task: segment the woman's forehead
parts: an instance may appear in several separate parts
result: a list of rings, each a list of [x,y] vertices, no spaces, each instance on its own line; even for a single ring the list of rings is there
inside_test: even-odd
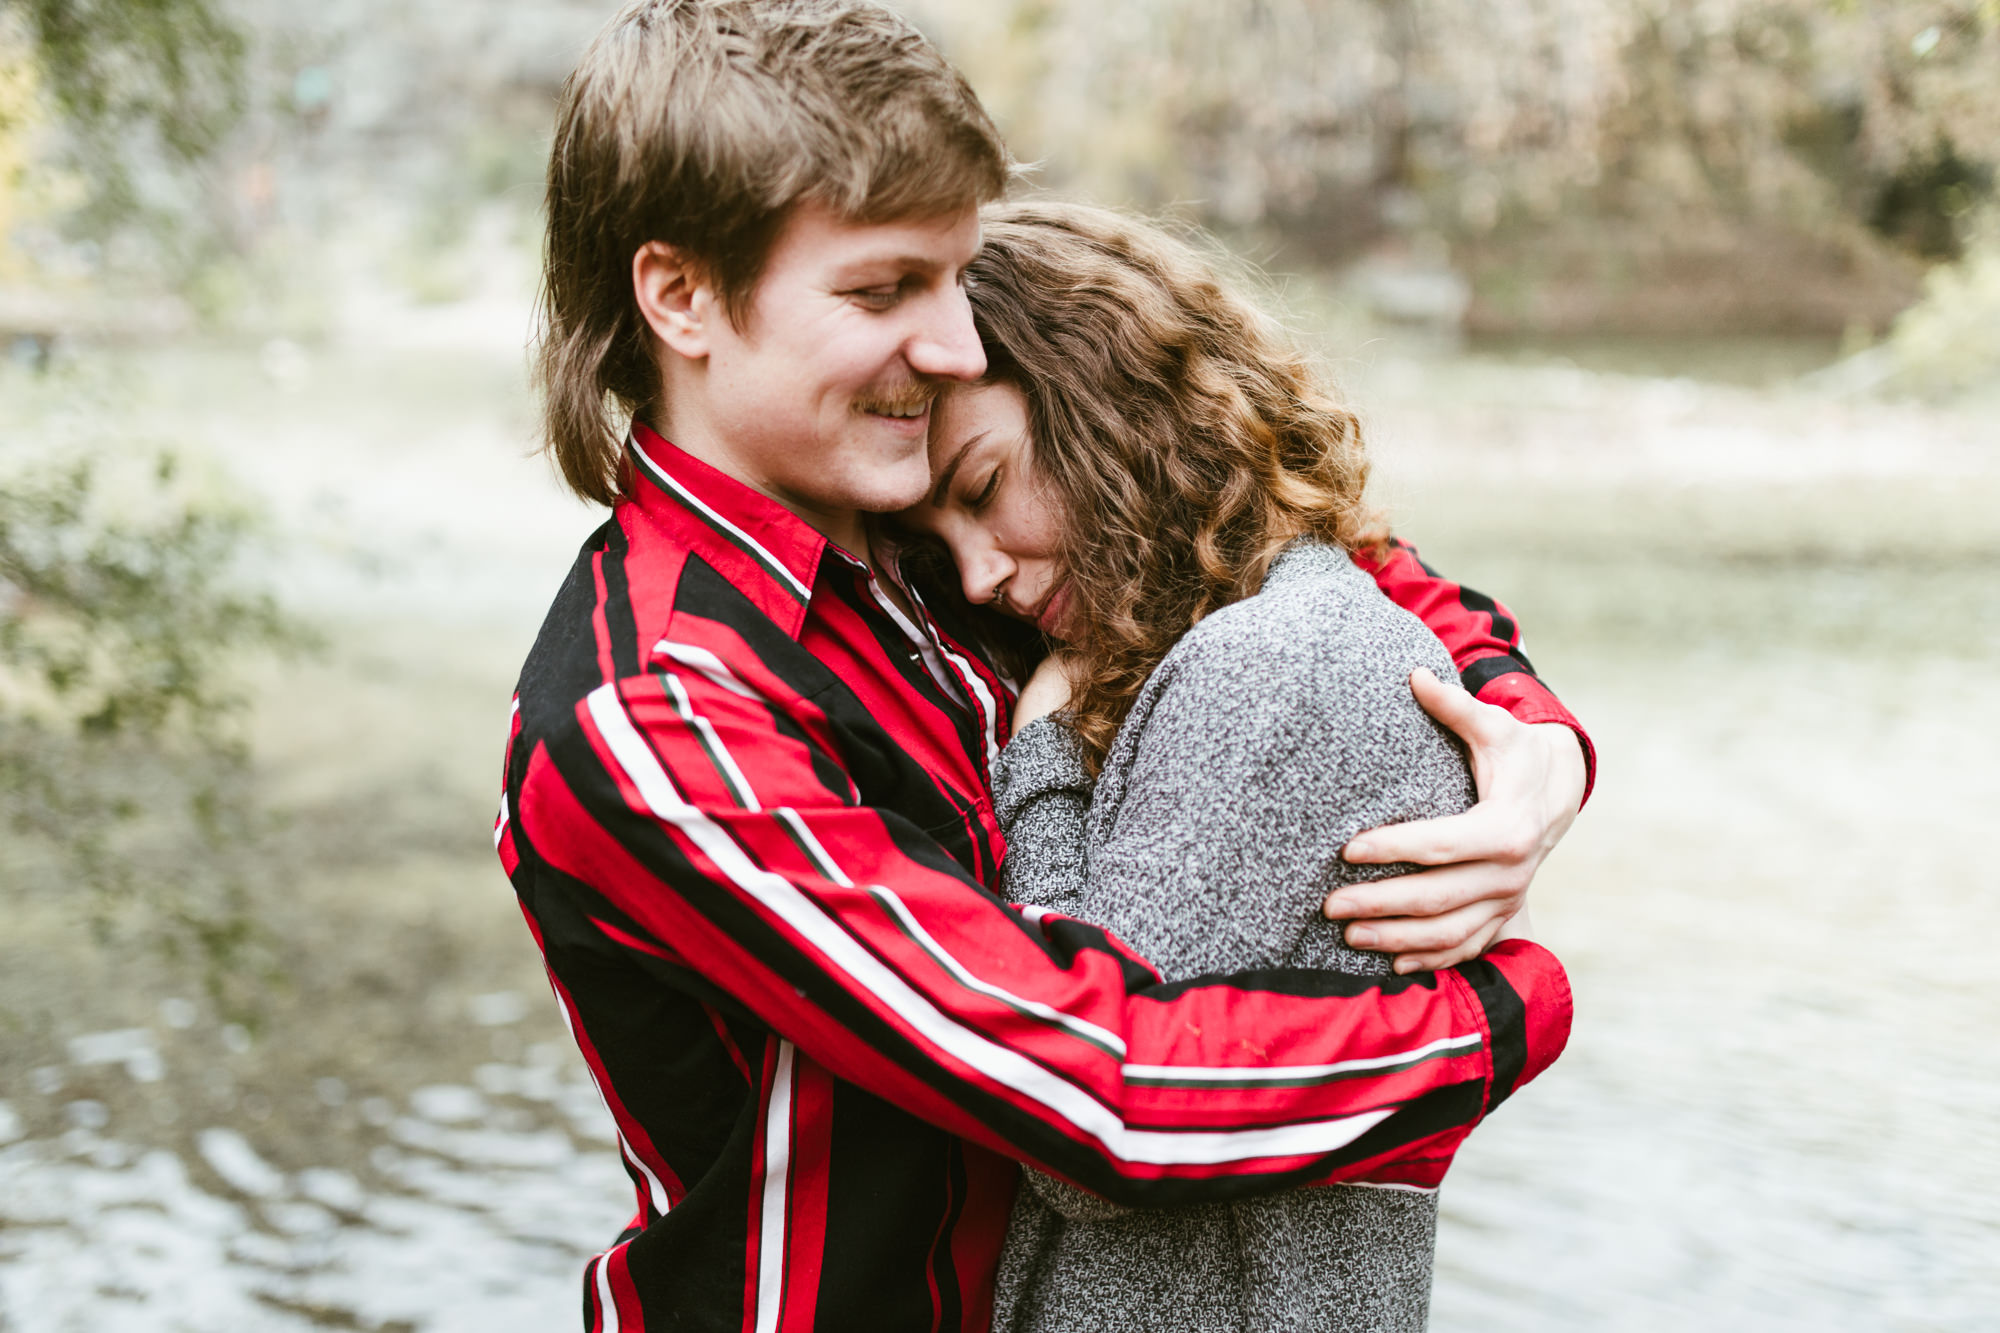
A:
[[[953,387],[946,389],[934,411],[927,447],[933,485],[926,502],[933,506],[944,504],[954,480],[967,463],[995,448],[1014,449],[1025,441],[1027,421],[1024,398],[1009,385],[986,382]]]

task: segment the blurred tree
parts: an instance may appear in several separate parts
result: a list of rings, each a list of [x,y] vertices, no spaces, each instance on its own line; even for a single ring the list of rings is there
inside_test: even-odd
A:
[[[126,933],[197,965],[218,1000],[235,1003],[255,984],[240,968],[256,933],[243,879],[233,863],[259,824],[238,724],[245,702],[237,675],[246,656],[305,644],[309,638],[266,594],[243,585],[243,567],[255,527],[247,509],[222,495],[214,477],[191,485],[172,452],[124,453],[98,447],[56,462],[11,460],[0,480],[0,825],[10,834],[0,877],[8,893],[55,893],[85,912],[102,937]]]
[[[1600,251],[1592,281],[1613,288],[1650,262],[1679,284],[1736,254],[1728,281],[1793,282],[1791,312],[1806,323],[1840,317],[1813,305],[1812,284],[1845,274],[1879,292],[1871,319],[1915,293],[1917,260],[1956,255],[2000,153],[2000,0],[1233,0],[1161,0],[1145,5],[1078,0],[909,0],[907,5],[966,65],[1024,156],[1041,159],[1049,183],[1150,209],[1191,206],[1206,222],[1279,240],[1296,260],[1339,263],[1381,242],[1429,237],[1454,248],[1461,264],[1538,262],[1553,273],[1565,248]],[[1693,256],[1692,273],[1672,270],[1674,254]]]
[[[246,100],[246,32],[217,0],[0,0],[0,57],[23,53],[36,98],[24,113],[0,107],[0,142],[33,124],[43,129],[35,164],[40,175],[63,177],[63,207],[57,210],[66,233],[95,244],[101,264],[112,241],[121,280],[162,278],[182,287],[231,248],[231,237],[208,168],[243,116]]]
[[[244,112],[244,33],[209,0],[0,0],[0,18],[12,23],[32,54],[42,89],[66,135],[67,155],[88,184],[90,219],[102,226],[125,221],[147,206],[139,178],[159,171],[192,168],[213,152]]]
[[[244,110],[243,33],[208,0],[0,0],[0,8],[17,15],[36,57],[48,97],[73,139],[73,151],[87,168],[101,208],[119,214],[138,206],[132,182],[135,155],[156,152],[181,167],[197,163],[215,149]]]
[[[246,993],[245,952],[257,939],[239,859],[259,821],[237,723],[245,706],[236,670],[249,655],[306,641],[268,596],[241,583],[255,525],[215,478],[193,479],[169,451],[134,450],[129,438],[89,423],[115,419],[109,411],[78,411],[78,394],[54,394],[61,411],[36,413],[38,370],[13,368],[5,449],[0,451],[0,829],[0,891],[57,894],[81,908],[104,936],[125,932],[198,965],[219,1001],[236,1005]],[[18,179],[35,159],[18,131],[42,122],[59,131],[60,150],[82,187],[75,218],[92,231],[168,229],[159,206],[177,175],[198,173],[242,110],[242,35],[209,0],[0,0],[0,90],[0,161]]]

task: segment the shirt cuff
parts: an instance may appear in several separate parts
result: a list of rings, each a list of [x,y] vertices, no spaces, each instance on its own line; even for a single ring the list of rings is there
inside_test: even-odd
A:
[[[1586,786],[1580,806],[1587,803],[1594,788],[1597,758],[1594,745],[1578,720],[1537,677],[1523,669],[1497,674],[1482,682],[1473,692],[1481,701],[1504,708],[1519,721],[1529,724],[1555,723],[1571,728],[1581,746],[1586,769]]]
[[[1455,969],[1471,989],[1484,1015],[1491,1062],[1487,1114],[1553,1064],[1567,1045],[1573,1022],[1573,997],[1566,971],[1552,953],[1529,940],[1513,939],[1500,942],[1480,958]]]

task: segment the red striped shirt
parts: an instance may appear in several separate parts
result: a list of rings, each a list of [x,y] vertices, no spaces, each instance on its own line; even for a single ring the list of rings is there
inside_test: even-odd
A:
[[[633,494],[583,549],[521,674],[496,841],[568,1022],[614,1117],[638,1204],[630,1230],[586,1271],[585,1320],[591,1330],[983,1329],[1019,1157],[1127,1204],[1209,1201],[1333,1179],[1435,1186],[1469,1127],[1557,1056],[1569,1030],[1570,1000],[1560,965],[1536,945],[1510,941],[1465,968],[1398,979],[1286,971],[1167,984],[1117,940],[1084,923],[1020,912],[987,892],[1004,850],[987,787],[1012,697],[992,668],[930,621],[905,617],[867,569],[786,509],[636,428]],[[1505,610],[1436,578],[1401,547],[1375,570],[1385,589],[1437,628],[1463,666],[1508,657],[1481,682],[1527,719],[1574,722],[1527,670]]]

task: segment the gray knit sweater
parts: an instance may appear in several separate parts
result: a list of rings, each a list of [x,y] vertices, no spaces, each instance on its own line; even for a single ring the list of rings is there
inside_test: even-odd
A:
[[[1422,623],[1387,600],[1340,549],[1298,542],[1279,557],[1259,594],[1213,613],[1176,644],[1144,686],[1092,790],[1071,732],[1056,718],[1030,723],[1004,752],[996,773],[996,804],[1009,844],[1002,885],[1009,897],[1104,925],[1154,962],[1168,980],[1281,965],[1374,974],[1389,971],[1386,957],[1350,949],[1318,909],[1331,888],[1400,869],[1346,866],[1337,852],[1357,832],[1386,823],[1460,812],[1474,799],[1468,768],[1455,742],[1414,703],[1406,679],[1418,665],[1455,680],[1447,651]],[[1426,1322],[1435,1234],[1434,1193],[1334,1185],[1236,1203],[1128,1211],[1031,1169],[1026,1171],[999,1269],[995,1328],[1001,1333],[1422,1329]]]

